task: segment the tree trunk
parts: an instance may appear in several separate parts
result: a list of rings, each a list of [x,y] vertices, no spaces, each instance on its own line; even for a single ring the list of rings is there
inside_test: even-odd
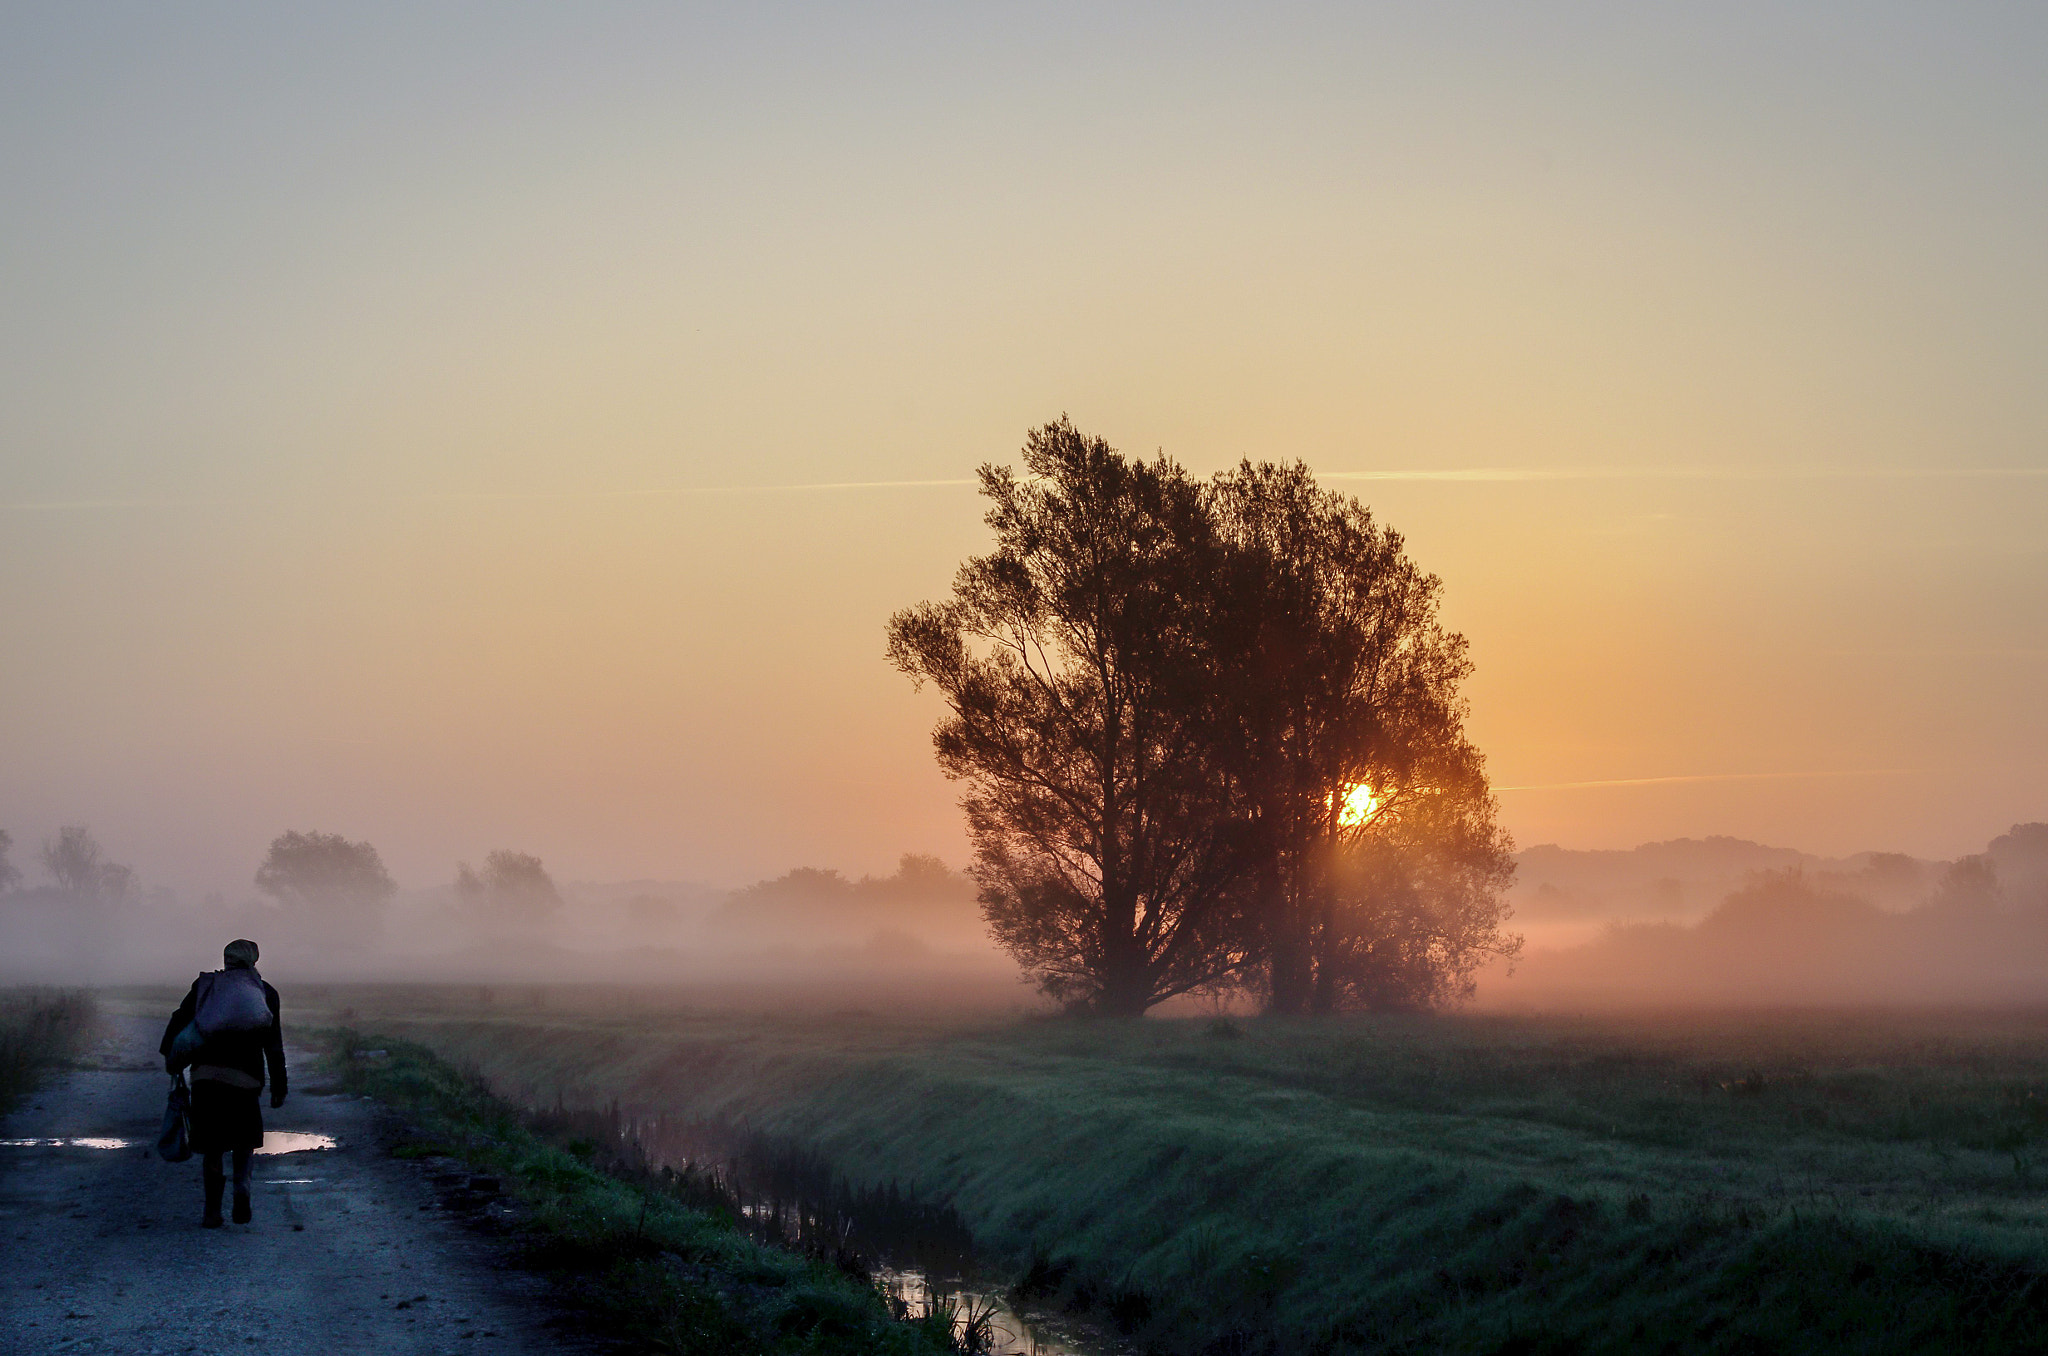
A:
[[[1111,886],[1106,889],[1106,934],[1103,939],[1101,984],[1089,1006],[1099,1016],[1140,1017],[1153,1003],[1147,963],[1137,936],[1137,902],[1126,889]]]
[[[1140,1017],[1153,1005],[1152,988],[1144,957],[1140,953],[1134,935],[1113,939],[1116,945],[1106,951],[1102,982],[1090,1006],[1091,1011],[1103,1016]]]
[[[1276,883],[1269,916],[1275,921],[1269,968],[1268,1012],[1277,1015],[1300,1015],[1308,1011],[1314,976],[1313,942],[1308,914],[1297,882]]]
[[[1089,1010],[1092,1014],[1105,1017],[1132,1018],[1142,1017],[1153,1004],[1149,986],[1140,981],[1133,983],[1110,977],[1111,981],[1099,990]]]
[[[1331,952],[1335,949],[1334,922],[1326,913],[1317,932],[1313,956],[1314,970],[1310,1011],[1317,1016],[1326,1016],[1336,1012],[1339,997],[1338,984],[1339,968]]]

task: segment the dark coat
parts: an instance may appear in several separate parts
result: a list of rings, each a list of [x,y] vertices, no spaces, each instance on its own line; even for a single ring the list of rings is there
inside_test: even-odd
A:
[[[262,986],[272,1019],[266,1030],[220,1033],[206,1039],[192,1062],[191,1117],[191,1148],[205,1154],[260,1148],[264,1139],[259,1097],[267,1069],[274,1107],[283,1103],[287,1089],[279,995],[266,981]],[[201,980],[197,979],[170,1019],[159,1047],[169,1069],[173,1040],[195,1017]],[[243,1076],[228,1082],[201,1073],[208,1067]]]
[[[267,1070],[274,1105],[284,1100],[288,1085],[283,1046],[279,995],[275,988],[265,981],[262,986],[273,1021],[262,1031],[220,1033],[208,1038],[192,1062],[194,1066],[212,1066],[235,1070],[255,1080],[252,1092],[262,1088]],[[192,1022],[196,1011],[200,983],[198,978],[169,1020],[159,1047],[168,1062],[173,1042],[180,1031]]]

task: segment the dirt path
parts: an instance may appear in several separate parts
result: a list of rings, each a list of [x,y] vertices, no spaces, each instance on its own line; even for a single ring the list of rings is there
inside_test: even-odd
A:
[[[117,1017],[99,1064],[54,1081],[5,1120],[0,1140],[101,1138],[128,1142],[124,1148],[0,1144],[0,1353],[220,1353],[259,1350],[267,1356],[348,1356],[352,1353],[563,1353],[580,1345],[553,1327],[544,1281],[500,1265],[497,1245],[442,1211],[426,1173],[381,1153],[374,1105],[318,1089],[305,1051],[288,1050],[298,1089],[280,1111],[265,1110],[267,1132],[322,1133],[339,1141],[334,1150],[261,1155],[255,1160],[253,1224],[201,1229],[200,1160],[166,1165],[152,1151],[168,1084],[155,1053],[162,1019]]]

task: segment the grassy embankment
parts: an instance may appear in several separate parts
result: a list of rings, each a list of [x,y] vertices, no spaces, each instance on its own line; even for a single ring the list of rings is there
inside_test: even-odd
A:
[[[5,1114],[49,1072],[80,1055],[95,1033],[98,1011],[92,995],[86,991],[37,988],[0,989],[0,1114]]]
[[[857,1181],[899,1180],[957,1208],[987,1247],[1034,1286],[1118,1319],[1137,1336],[1169,1348],[1456,1351],[2039,1351],[2048,1333],[2048,1163],[2034,1160],[2048,1134],[2048,1019],[1821,1015],[1709,1020],[1359,1019],[1331,1022],[1026,1023],[966,1030],[875,1021],[676,1016],[612,1020],[490,1020],[449,1010],[400,1022],[436,1048],[476,1066],[512,1095],[736,1119],[817,1148]]]
[[[350,1090],[375,1097],[404,1116],[410,1132],[394,1149],[401,1157],[461,1159],[477,1172],[493,1173],[524,1207],[517,1233],[528,1263],[557,1277],[597,1332],[624,1340],[629,1349],[725,1356],[779,1353],[873,1353],[879,1356],[937,1356],[954,1351],[951,1314],[913,1322],[894,1313],[863,1276],[748,1238],[712,1184],[622,1171],[589,1141],[556,1142],[481,1085],[417,1045],[380,1041],[378,1058],[357,1058],[362,1043],[346,1030],[330,1041],[330,1069]]]

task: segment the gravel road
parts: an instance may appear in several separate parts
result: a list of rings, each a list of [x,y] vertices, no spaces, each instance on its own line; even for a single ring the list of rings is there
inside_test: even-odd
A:
[[[114,1033],[87,1067],[52,1082],[5,1120],[0,1140],[125,1140],[125,1147],[0,1143],[0,1353],[223,1353],[259,1350],[267,1356],[351,1356],[355,1353],[560,1353],[582,1349],[548,1301],[545,1281],[502,1264],[502,1246],[441,1207],[430,1171],[383,1154],[375,1105],[318,1088],[307,1053],[288,1049],[295,1087],[284,1109],[265,1112],[267,1131],[332,1136],[335,1149],[259,1155],[254,1164],[254,1223],[204,1231],[199,1160],[167,1165],[152,1150],[169,1082],[155,1053],[162,1018],[110,1018]]]

